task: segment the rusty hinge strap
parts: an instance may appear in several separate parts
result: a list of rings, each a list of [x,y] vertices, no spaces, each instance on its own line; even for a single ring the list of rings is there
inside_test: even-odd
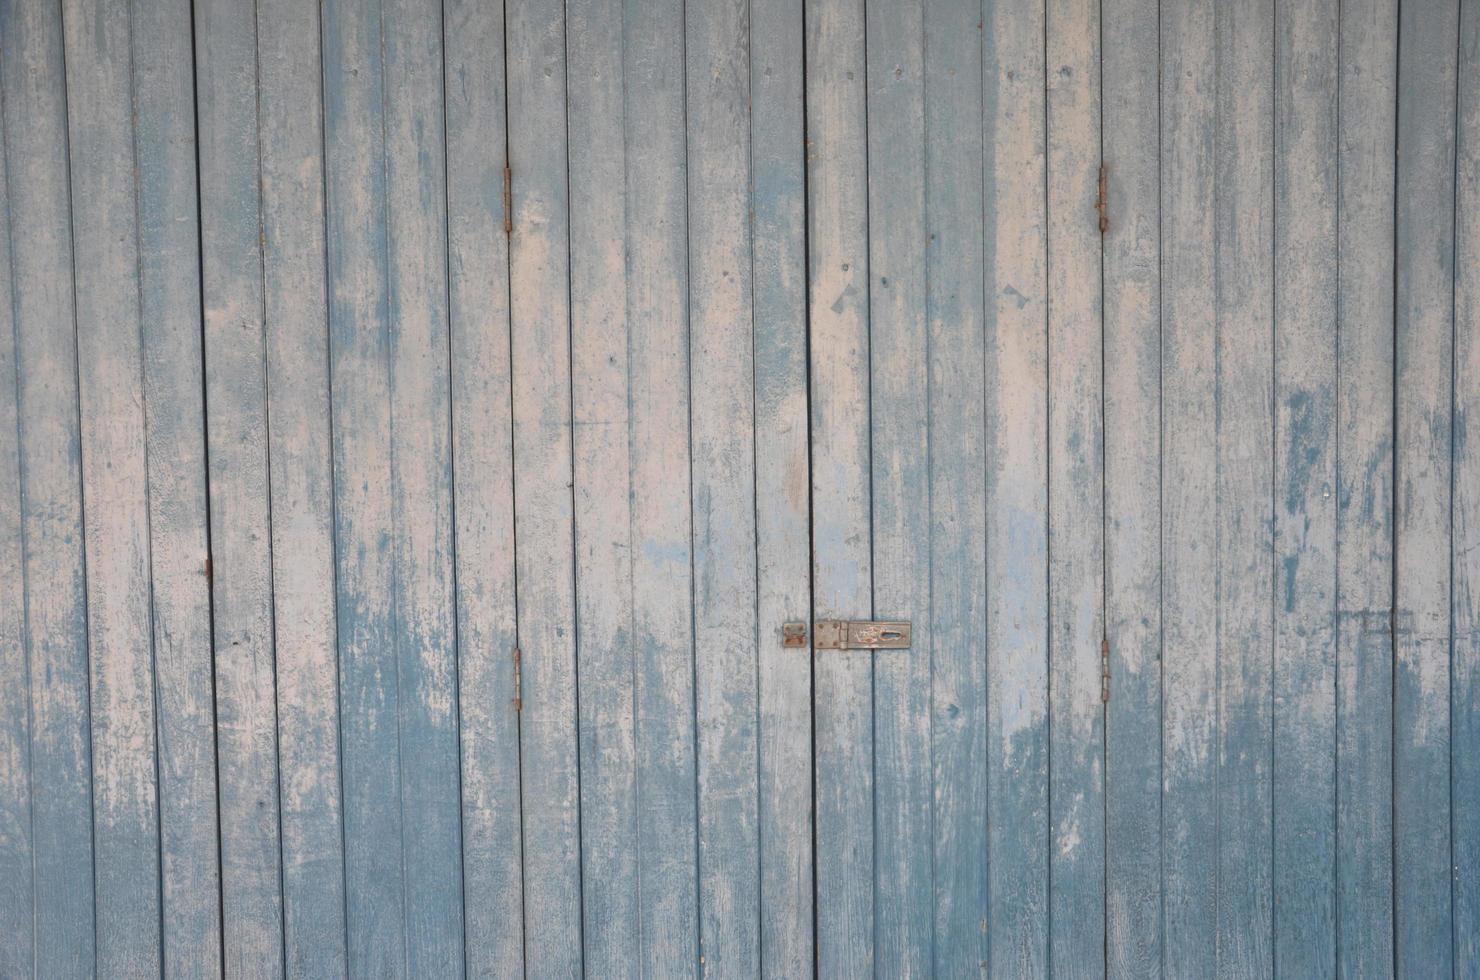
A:
[[[521,650],[516,646],[513,651],[513,670],[514,690],[513,705],[516,713],[522,712],[522,657]]]
[[[1108,229],[1109,225],[1108,212],[1108,165],[1102,163],[1099,169],[1098,178],[1098,191],[1096,209],[1098,216],[1098,225],[1100,233],[1104,234]]]
[[[503,229],[506,236],[511,234],[513,225],[512,220],[512,169],[507,163],[503,169],[502,199],[504,216]]]
[[[1107,703],[1110,699],[1110,645],[1107,637],[1103,637],[1101,647],[1102,685],[1101,689],[1102,703]]]

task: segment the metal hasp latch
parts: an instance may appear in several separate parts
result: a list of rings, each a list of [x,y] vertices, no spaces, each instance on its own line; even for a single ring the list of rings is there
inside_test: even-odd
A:
[[[910,622],[890,621],[855,621],[821,620],[815,623],[814,647],[818,649],[901,649],[911,647],[911,626]]]

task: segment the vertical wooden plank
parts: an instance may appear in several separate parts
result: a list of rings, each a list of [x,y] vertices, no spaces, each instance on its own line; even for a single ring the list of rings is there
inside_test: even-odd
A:
[[[1454,483],[1452,560],[1454,564],[1452,697],[1453,701],[1452,786],[1454,975],[1463,976],[1480,972],[1480,936],[1466,924],[1480,923],[1480,446],[1468,440],[1471,416],[1480,421],[1480,283],[1475,282],[1480,271],[1480,82],[1480,12],[1472,2],[1461,7],[1458,75],[1455,258],[1455,332]]]
[[[393,590],[389,356],[382,67],[382,29],[379,6],[333,0],[322,7],[325,120],[329,338],[334,462],[337,618],[340,677],[340,734],[344,826],[348,972],[355,975],[375,969],[394,977],[406,974],[406,956],[402,836],[404,802],[398,727],[401,690]]]
[[[1394,184],[1397,40],[1396,0],[1343,0],[1340,6],[1337,261],[1338,342],[1337,523],[1338,632],[1337,643],[1337,963],[1343,977],[1383,976],[1393,969],[1392,587],[1393,583],[1393,360]]]
[[[807,375],[805,124],[803,0],[752,0],[750,46],[752,263],[755,393],[757,604],[760,642],[759,769],[762,975],[770,977],[809,977],[814,971],[812,665],[807,648],[784,648],[776,624],[810,619],[810,489]]]
[[[20,513],[23,548],[25,652],[30,681],[29,700],[30,818],[34,866],[32,927],[35,975],[73,976],[95,971],[94,854],[90,772],[91,751],[78,385],[62,22],[60,4],[0,3],[0,74],[9,215],[8,239],[16,354]]]
[[[701,967],[716,976],[755,976],[760,972],[757,714],[758,706],[758,644],[755,494],[754,381],[750,222],[749,3],[745,0],[709,1],[685,6],[686,131],[688,140],[690,357],[695,688]]]
[[[1213,196],[1214,192],[1214,22],[1212,6],[1193,0],[1168,0],[1161,10],[1161,164],[1162,306],[1162,555],[1163,610],[1162,815],[1163,946],[1161,968],[1166,976],[1214,976],[1216,969],[1216,899],[1218,828],[1216,820],[1217,657],[1215,595],[1215,527],[1222,505],[1216,494],[1216,384]],[[1117,696],[1112,677],[1112,704]]]
[[[580,691],[582,887],[585,967],[591,975],[632,976],[639,970],[637,769],[635,739],[629,362],[626,278],[626,166],[624,118],[622,3],[618,0],[578,0],[567,5],[571,219],[571,290],[578,662]]]
[[[9,488],[0,499],[0,642],[0,752],[0,934],[10,938],[0,946],[0,973],[18,976],[35,975],[35,887],[30,758],[30,683],[25,632],[24,542],[22,526],[21,466],[22,436],[18,414],[19,379],[17,369],[8,174],[5,157],[3,99],[0,99],[0,354],[0,484]]]
[[[988,760],[987,807],[989,882],[990,973],[996,978],[1048,973],[1049,849],[1048,772],[1048,495],[1046,139],[1045,10],[986,6],[983,80],[984,145],[990,153],[986,162],[984,281],[989,302],[985,346]]]
[[[161,951],[158,796],[150,578],[149,495],[141,345],[136,136],[133,125],[132,25],[129,7],[86,0],[68,0],[63,5],[70,170],[72,186],[76,306],[93,752],[94,867],[98,974],[125,975],[159,972]]]
[[[927,346],[926,381],[929,419],[929,627],[931,670],[934,854],[934,972],[950,975],[981,975],[988,965],[987,569],[985,375],[984,194],[982,14],[979,4],[928,0],[925,7],[925,204],[927,217],[925,258]]]
[[[914,624],[910,650],[877,652],[874,663],[875,821],[876,970],[901,978],[932,974],[936,901],[931,692],[932,655],[930,493],[929,380],[926,304],[926,9],[921,1],[866,5],[867,89],[872,527],[875,549],[882,557],[873,584],[873,603],[881,618],[908,620]],[[958,846],[959,813],[947,839]],[[932,67],[932,79],[960,66],[951,60],[949,69]],[[953,799],[962,787],[951,785],[948,792]],[[947,767],[950,778],[966,775]]]
[[[382,9],[387,238],[387,274],[390,371],[392,555],[395,588],[403,806],[402,840],[408,976],[460,975],[464,970],[458,686],[453,557],[446,162],[441,7],[416,0],[385,0]]]
[[[1337,4],[1329,3],[1276,4],[1274,179],[1275,452],[1275,606],[1273,688],[1273,923],[1275,972],[1286,975],[1332,976],[1336,968],[1335,935],[1336,530],[1337,240]]]
[[[1453,971],[1451,792],[1452,572],[1454,349],[1454,226],[1457,41],[1459,2],[1443,1],[1400,6],[1397,128],[1395,329],[1396,333],[1396,531],[1394,623],[1394,844],[1396,963],[1398,975],[1444,975]]]
[[[319,9],[285,0],[260,0],[258,11],[257,70],[267,380],[270,409],[266,423],[271,480],[272,554],[285,961],[290,976],[342,976],[346,972],[345,879],[335,608],[334,476],[333,471],[325,235],[323,94]]]
[[[622,3],[617,0],[578,0],[567,5],[571,219],[571,287],[578,665],[580,692],[582,883],[585,967],[589,974],[618,977],[635,975],[639,969],[637,776],[635,743],[629,363],[626,279],[626,166],[624,122]]]
[[[198,977],[219,976],[222,963],[216,755],[210,587],[205,567],[208,550],[207,474],[202,369],[195,96],[189,9],[174,0],[143,0],[133,5],[134,113],[136,130],[141,302],[150,502],[151,568],[159,750],[158,764],[163,915],[163,969],[167,974]]]
[[[514,175],[510,276],[511,280],[515,539],[518,620],[523,708],[520,720],[523,832],[526,972],[538,977],[575,975],[582,970],[579,785],[575,662],[569,279],[564,6],[548,0],[507,8],[509,156]]]
[[[1243,5],[1221,5],[1215,13],[1217,79],[1215,153],[1217,470],[1216,575],[1217,627],[1218,975],[1256,978],[1272,974],[1271,717],[1273,634],[1273,308],[1273,0]]]
[[[1161,497],[1161,175],[1159,158],[1160,4],[1152,0],[1106,0],[1101,9],[1102,51],[1102,140],[1107,198],[1103,251],[1105,623],[1111,681],[1105,709],[1105,971],[1113,978],[1155,975],[1162,968],[1161,783],[1162,656]]]
[[[482,977],[517,977],[523,974],[523,919],[520,839],[518,718],[512,659],[516,645],[509,319],[508,239],[504,231],[503,168],[507,158],[504,4],[456,1],[445,5],[447,188],[453,485],[455,490],[457,615],[462,756],[463,876],[467,974]]]
[[[808,0],[805,10],[808,176],[810,380],[814,619],[870,618],[872,605],[870,469],[868,252],[865,38],[863,4],[854,0]],[[871,652],[827,650],[815,654],[814,702],[817,938],[819,970],[826,975],[857,976],[873,969],[874,910],[872,680]]]
[[[1097,198],[1101,160],[1100,29],[1098,4],[1076,0],[1050,0],[1047,11],[1047,293],[1048,299],[1049,541],[1050,966],[1054,976],[1094,976],[1104,972],[1105,835],[1103,782],[1104,730],[1101,645],[1104,639],[1103,404],[1103,339],[1100,234],[1096,212],[1084,204]]]
[[[693,612],[693,536],[691,482],[686,191],[683,6],[676,0],[633,0],[625,6],[623,23],[628,285],[633,591],[638,827],[640,962],[643,975],[688,975],[699,967]]]
[[[240,3],[206,1],[196,5],[196,65],[200,138],[201,259],[205,339],[217,729],[220,793],[223,957],[227,973],[284,974],[279,822],[269,458],[258,124],[256,11]]]

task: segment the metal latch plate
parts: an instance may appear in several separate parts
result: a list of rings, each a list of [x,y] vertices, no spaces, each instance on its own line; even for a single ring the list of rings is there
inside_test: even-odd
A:
[[[814,645],[816,649],[901,649],[911,647],[911,623],[899,621],[856,621],[820,620],[815,624]]]

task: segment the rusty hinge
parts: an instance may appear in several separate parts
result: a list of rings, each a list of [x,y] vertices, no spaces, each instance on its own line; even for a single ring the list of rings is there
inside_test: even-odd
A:
[[[1101,678],[1102,682],[1101,691],[1102,703],[1107,703],[1110,699],[1110,645],[1107,637],[1103,637],[1101,648]]]
[[[512,220],[512,169],[507,163],[503,169],[502,199],[504,216],[503,229],[506,236],[511,234],[513,225]]]
[[[854,621],[820,620],[815,623],[814,644],[815,649],[897,649],[908,648],[911,643],[911,623],[899,621]]]
[[[522,712],[522,670],[521,663],[522,657],[521,650],[516,646],[513,651],[513,665],[514,695],[512,702],[516,713]]]
[[[1108,210],[1108,165],[1102,163],[1099,169],[1098,178],[1098,190],[1096,208],[1098,215],[1098,225],[1100,233],[1104,234],[1109,228]]]
[[[204,563],[204,575],[208,583],[213,582],[213,565],[211,557],[206,557]]]
[[[800,622],[789,622],[782,625],[782,646],[788,648],[799,648],[807,646],[807,624]]]

